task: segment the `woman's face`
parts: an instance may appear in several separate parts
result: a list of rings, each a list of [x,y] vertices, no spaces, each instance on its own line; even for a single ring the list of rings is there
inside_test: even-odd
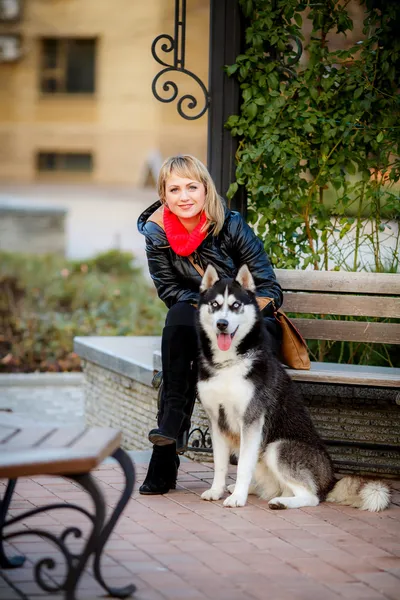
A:
[[[200,214],[205,207],[206,192],[204,184],[193,179],[188,178],[184,178],[172,173],[166,181],[165,188],[165,200],[168,207],[183,223],[192,224],[198,222]]]

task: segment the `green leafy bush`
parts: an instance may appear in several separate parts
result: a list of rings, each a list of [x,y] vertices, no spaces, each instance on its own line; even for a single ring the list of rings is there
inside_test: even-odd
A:
[[[349,3],[336,0],[313,2],[298,0],[240,0],[246,23],[245,49],[226,72],[239,80],[242,96],[240,113],[229,118],[226,126],[238,140],[236,179],[227,193],[231,198],[240,186],[245,186],[248,198],[249,220],[264,238],[266,249],[277,267],[327,269],[333,264],[337,269],[356,270],[366,268],[382,271],[399,268],[400,231],[391,230],[390,220],[399,218],[400,146],[400,96],[398,82],[400,74],[400,3],[396,0],[359,0],[364,10],[362,39],[353,46],[338,51],[332,41],[335,36],[346,46],[346,34],[354,28]],[[313,28],[304,49],[303,61],[299,61],[305,18]],[[370,249],[367,266],[360,250],[362,246]]]
[[[165,308],[134,263],[132,254],[115,250],[99,255],[88,261],[69,261],[53,255],[33,256],[0,252],[0,371],[67,371],[80,369],[79,359],[73,352],[73,338],[77,336],[98,335],[155,335],[160,334],[165,314]]]
[[[99,254],[84,262],[90,271],[94,270],[102,273],[106,273],[116,275],[131,275],[138,273],[138,269],[134,267],[132,253],[121,251],[116,249],[112,249]],[[82,265],[82,261],[77,261],[73,263],[75,269],[81,270]]]
[[[225,127],[239,140],[236,156],[236,181],[231,184],[227,195],[231,199],[241,185],[247,190],[248,220],[261,238],[276,267],[355,271],[398,272],[400,251],[399,207],[400,203],[400,96],[398,83],[400,74],[400,2],[396,0],[360,0],[363,28],[361,37],[352,47],[345,38],[353,28],[354,5],[338,0],[311,1],[307,0],[239,0],[246,26],[243,52],[225,69],[228,75],[236,78],[240,85],[242,101],[239,113],[229,117]],[[309,345],[314,359],[328,361],[399,366],[399,348],[380,345],[311,341]],[[302,48],[307,30],[310,34]]]

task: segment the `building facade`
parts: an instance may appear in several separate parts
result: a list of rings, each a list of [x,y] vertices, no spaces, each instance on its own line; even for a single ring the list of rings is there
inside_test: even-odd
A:
[[[174,35],[174,3],[166,0],[15,0],[0,0],[0,181],[32,182],[40,180],[142,185],[149,180],[149,164],[176,152],[190,152],[205,160],[207,148],[207,114],[195,121],[184,120],[178,115],[176,103],[161,103],[154,98],[151,89],[153,79],[161,67],[151,55],[151,46],[155,37],[163,33]],[[208,56],[209,0],[190,0],[187,9],[186,49],[186,66],[207,84]],[[198,94],[198,90],[190,77],[181,74],[170,77],[178,84],[180,96],[184,93]],[[162,53],[159,47],[159,53],[169,63],[173,53]]]

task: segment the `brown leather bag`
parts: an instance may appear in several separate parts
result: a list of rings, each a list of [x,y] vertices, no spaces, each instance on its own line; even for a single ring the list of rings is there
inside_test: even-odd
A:
[[[282,331],[281,354],[282,362],[290,368],[298,370],[309,370],[311,366],[307,345],[303,337],[293,323],[281,309],[274,310],[274,316],[279,323]],[[199,274],[203,277],[204,271],[199,264],[195,262],[193,256],[189,255],[189,260]],[[263,298],[263,300],[272,302],[275,309],[274,299],[270,298]],[[263,302],[266,306],[268,303]]]
[[[274,314],[281,327],[282,333],[281,354],[282,362],[290,368],[300,370],[309,370],[311,366],[307,345],[303,337],[293,323],[285,313],[279,309]]]

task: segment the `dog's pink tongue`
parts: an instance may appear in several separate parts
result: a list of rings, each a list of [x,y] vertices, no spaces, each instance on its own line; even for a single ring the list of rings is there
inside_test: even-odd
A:
[[[231,345],[232,339],[230,334],[221,333],[217,335],[217,340],[218,346],[220,350],[225,351],[229,350],[229,349]]]

